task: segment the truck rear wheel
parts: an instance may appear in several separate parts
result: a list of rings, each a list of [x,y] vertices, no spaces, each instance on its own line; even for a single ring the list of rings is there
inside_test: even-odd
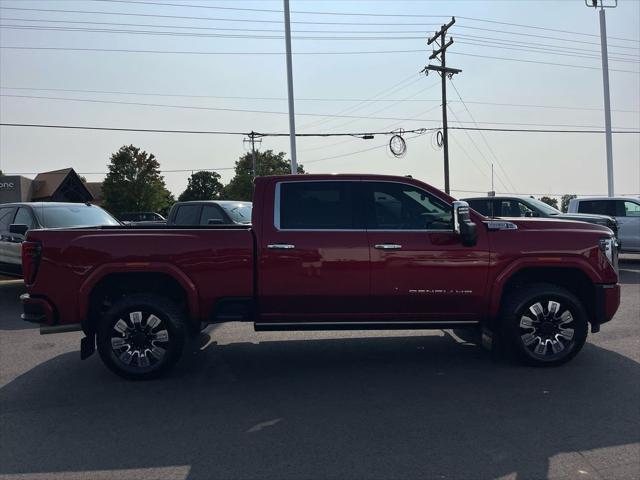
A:
[[[565,288],[551,284],[540,283],[522,287],[507,298],[503,306],[502,315],[504,336],[508,346],[523,363],[534,366],[556,366],[568,362],[583,348],[588,332],[588,325],[586,312],[579,299]]]
[[[115,303],[107,312],[97,331],[97,344],[100,357],[108,368],[124,378],[135,380],[145,380],[159,377],[171,368],[179,359],[184,348],[187,336],[187,330],[185,326],[184,315],[174,303],[161,296],[153,294],[136,294],[123,298]]]

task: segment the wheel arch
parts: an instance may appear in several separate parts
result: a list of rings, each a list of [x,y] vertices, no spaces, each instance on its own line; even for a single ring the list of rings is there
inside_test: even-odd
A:
[[[562,286],[575,295],[581,302],[591,321],[596,308],[596,300],[595,285],[597,278],[590,269],[585,269],[580,264],[546,265],[523,264],[517,268],[513,268],[499,276],[496,280],[492,291],[490,309],[490,318],[495,319],[499,317],[501,307],[506,296],[519,287],[535,283],[547,283]]]
[[[82,321],[83,330],[88,333],[94,331],[94,323],[100,316],[99,306],[106,299],[133,293],[159,293],[173,300],[184,309],[190,323],[199,323],[200,319],[198,300],[198,294],[195,284],[180,270],[171,264],[118,264],[104,265],[95,270],[83,284],[79,292],[79,317]]]

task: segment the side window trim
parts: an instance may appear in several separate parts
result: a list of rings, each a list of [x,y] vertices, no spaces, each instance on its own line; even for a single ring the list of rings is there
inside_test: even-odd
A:
[[[283,229],[280,222],[281,212],[280,204],[281,202],[281,184],[286,183],[304,183],[331,182],[349,182],[355,184],[364,184],[366,188],[368,182],[356,179],[335,180],[331,179],[329,180],[313,180],[291,181],[278,181],[275,186],[274,191],[274,211],[273,226],[278,231],[288,231],[311,232],[316,231],[329,232],[333,231],[340,232],[360,232],[369,230],[365,224],[365,228],[351,229]],[[378,183],[388,183],[397,184],[414,188],[422,192],[430,198],[433,198],[450,208],[452,208],[446,201],[430,193],[418,186],[409,183],[385,180],[379,180]],[[388,230],[382,229],[370,229],[371,231],[380,232],[435,232],[440,233],[453,232],[453,225],[451,229],[392,229]],[[354,208],[358,209],[358,197],[363,195],[363,189],[357,187],[354,192],[354,200],[353,204]],[[371,201],[365,193],[364,205],[371,207]]]

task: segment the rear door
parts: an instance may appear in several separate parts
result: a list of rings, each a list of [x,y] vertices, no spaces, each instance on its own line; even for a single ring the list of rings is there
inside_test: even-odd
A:
[[[367,222],[371,261],[371,307],[378,315],[391,321],[438,321],[474,322],[480,320],[485,313],[489,252],[486,231],[478,225],[478,244],[473,247],[464,247],[453,230],[452,206],[417,186],[396,182],[367,182],[366,209],[368,213]]]
[[[362,211],[358,199],[358,191],[362,182],[349,180],[329,181],[310,180],[306,181],[282,181],[268,187],[266,194],[274,199],[274,214],[272,219],[264,217],[258,248],[259,318],[259,322],[336,322],[350,320],[367,319],[369,291],[369,250]]]

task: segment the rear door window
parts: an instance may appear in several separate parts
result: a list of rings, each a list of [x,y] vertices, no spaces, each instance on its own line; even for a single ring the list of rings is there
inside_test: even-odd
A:
[[[205,205],[202,207],[202,211],[200,219],[200,225],[216,224],[227,223],[223,215],[220,211],[220,208],[216,205]]]
[[[201,205],[182,205],[178,207],[174,223],[177,225],[200,225],[200,215]]]
[[[326,181],[310,182],[303,181],[299,182],[284,182],[279,184],[279,199],[277,196],[277,204],[280,214],[276,219],[276,227],[281,229],[308,230],[347,230],[364,228],[364,223],[361,215],[355,216],[354,199],[354,182],[342,181],[338,182]]]
[[[477,200],[468,200],[469,206],[475,210],[482,215],[490,217],[494,215],[493,200],[479,199]]]
[[[585,200],[579,202],[578,209],[578,213],[602,214],[603,215],[618,216],[616,210],[616,200]]]

